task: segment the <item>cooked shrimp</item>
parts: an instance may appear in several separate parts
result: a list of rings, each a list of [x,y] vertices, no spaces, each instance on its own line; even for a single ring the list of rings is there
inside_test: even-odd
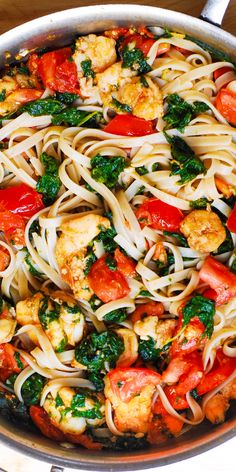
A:
[[[97,74],[96,79],[97,85],[104,104],[108,105],[111,100],[111,95],[110,97],[111,92],[116,91],[120,87],[131,81],[131,78],[137,75],[137,71],[133,71],[129,68],[122,68],[122,62],[117,62],[106,69],[103,73]]]
[[[156,316],[147,316],[140,320],[135,322],[133,328],[136,334],[140,336],[141,339],[148,340],[151,336],[155,341],[156,343],[154,347],[161,350],[164,346],[173,335],[177,322],[173,319],[161,320]]]
[[[68,294],[57,291],[54,296],[49,297],[40,292],[31,297],[17,303],[16,308],[16,314],[17,322],[21,325],[33,324],[36,325],[41,325],[55,350],[59,352],[63,351],[67,345],[75,346],[82,338],[85,330],[85,322],[84,317],[79,308],[72,297]],[[37,344],[34,334],[30,331],[29,335],[32,341]]]
[[[77,390],[67,387],[63,387],[56,391],[54,390],[47,397],[43,405],[43,407],[50,417],[50,419],[56,427],[65,433],[80,435],[85,431],[87,427],[97,427],[103,424],[104,420],[104,412],[105,410],[101,395],[91,394],[84,390]]]
[[[10,342],[15,333],[16,325],[17,323],[14,309],[12,308],[6,307],[8,306],[4,304],[0,316],[0,343],[6,343]]]
[[[85,61],[91,61],[91,68],[93,72],[102,72],[116,61],[117,56],[115,47],[117,42],[114,39],[103,36],[102,35],[98,36],[94,34],[89,34],[89,35],[78,38],[76,42],[76,49],[73,58],[76,64],[79,76],[80,77],[84,76],[83,63]]]
[[[225,415],[230,405],[229,400],[236,400],[236,379],[233,379],[229,384],[225,386],[222,390],[215,395],[207,402],[205,412],[207,419],[211,422],[215,424],[222,423],[225,419]]]
[[[148,431],[148,427],[150,419],[151,412],[152,398],[155,390],[155,386],[151,385],[145,386],[138,395],[134,396],[130,401],[126,402],[122,401],[112,390],[109,378],[110,377],[105,376],[105,387],[104,392],[106,397],[111,403],[114,409],[114,422],[118,430],[122,432],[145,433]]]
[[[73,291],[75,297],[87,300],[89,300],[93,293],[89,285],[88,280],[84,273],[86,265],[86,260],[87,246],[99,233],[101,227],[106,228],[110,228],[110,221],[102,216],[93,214],[89,214],[63,223],[59,229],[61,232],[56,245],[56,257],[60,270],[62,278],[69,284]]]
[[[137,337],[133,330],[126,328],[120,328],[115,330],[115,331],[118,335],[118,336],[122,338],[124,342],[124,351],[119,358],[116,364],[117,367],[128,367],[132,365],[137,360],[138,356],[138,342]]]
[[[153,80],[146,75],[145,79],[147,83],[147,86],[143,86],[142,82],[141,82],[139,77],[134,77],[131,82],[123,85],[117,92],[112,94],[119,102],[130,107],[133,115],[148,120],[153,120],[162,117],[164,112],[163,103],[163,99],[162,94],[157,84],[152,81]],[[122,111],[119,108],[115,110],[119,113]]]
[[[212,252],[216,250],[222,244],[226,237],[226,232],[224,227],[220,219],[214,212],[205,210],[194,210],[186,216],[183,220],[180,225],[180,229],[181,231],[187,239],[189,246],[194,250],[204,253]]]

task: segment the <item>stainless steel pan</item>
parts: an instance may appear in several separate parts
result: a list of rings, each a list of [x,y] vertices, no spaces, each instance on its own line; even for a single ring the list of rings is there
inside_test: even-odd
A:
[[[69,43],[76,35],[102,31],[118,25],[135,25],[142,24],[151,26],[158,25],[189,34],[210,44],[217,47],[235,57],[236,45],[236,38],[232,35],[219,28],[229,0],[209,0],[201,14],[201,19],[196,19],[184,14],[168,10],[146,6],[136,5],[102,5],[77,8],[56,13],[34,20],[16,28],[2,35],[0,39],[0,68],[5,62],[5,51],[11,52],[11,60],[20,50],[27,51],[39,46],[58,47]],[[236,429],[236,410],[231,409],[228,417],[225,423],[216,427],[209,424],[202,424],[177,439],[169,440],[166,444],[143,451],[128,451],[124,452],[106,451],[96,452],[83,449],[65,449],[38,434],[32,434],[22,430],[17,426],[0,419],[0,439],[6,444],[24,453],[59,466],[99,471],[106,470],[135,470],[163,465],[184,459],[202,452],[221,443],[234,436]],[[64,470],[59,467],[52,470]]]

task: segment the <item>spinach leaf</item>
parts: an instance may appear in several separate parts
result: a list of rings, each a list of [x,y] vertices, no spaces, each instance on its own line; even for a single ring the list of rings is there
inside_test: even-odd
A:
[[[226,233],[226,237],[222,244],[218,247],[217,251],[214,251],[213,253],[214,255],[218,255],[222,254],[226,252],[230,252],[233,251],[234,247],[234,245],[231,234],[226,225],[225,227]]]
[[[61,112],[54,115],[52,119],[52,124],[56,125],[60,125],[64,124],[70,126],[75,126],[73,127],[81,126],[87,122],[97,114],[97,112],[96,111],[92,112],[88,112],[83,110],[78,110],[77,108],[71,107],[67,107],[69,108],[64,108]]]
[[[209,203],[207,199],[207,198],[204,198],[204,197],[194,201],[190,201],[190,208],[195,209],[205,209],[208,203]]]
[[[89,380],[94,384],[96,391],[102,391],[104,388],[103,376],[99,373],[96,371],[89,371],[87,375],[88,379]]]
[[[59,303],[54,302],[54,309],[52,310],[48,309],[49,297],[45,297],[41,302],[38,314],[39,319],[42,326],[46,331],[48,329],[51,322],[59,319],[60,307]],[[52,302],[51,299],[50,302]]]
[[[117,234],[115,229],[112,225],[111,227],[107,229],[102,227],[100,228],[101,230],[97,237],[93,240],[98,241],[102,241],[104,249],[104,250],[106,253],[110,253],[114,252],[118,245],[114,240],[114,238]]]
[[[88,276],[89,273],[92,265],[97,259],[97,258],[92,249],[87,254],[86,259],[84,272],[85,276]]]
[[[6,89],[3,89],[0,94],[0,102],[3,102],[5,100],[6,96]]]
[[[163,233],[166,236],[174,237],[181,245],[183,247],[189,247],[187,240],[182,234],[174,232],[169,232],[171,231],[164,230]]]
[[[43,278],[42,277],[43,274],[37,269],[33,263],[31,256],[28,250],[26,249],[23,250],[26,252],[26,255],[24,259],[30,273],[34,276],[39,278]]]
[[[90,77],[94,78],[95,76],[95,74],[92,68],[92,61],[89,59],[81,62],[81,66],[83,71],[84,76],[86,77]]]
[[[208,110],[210,108],[203,102],[196,102],[192,105],[182,99],[179,95],[175,94],[169,94],[166,99],[168,106],[167,112],[163,117],[167,124],[166,129],[172,128],[176,128],[183,133],[184,129],[195,116]]]
[[[132,108],[128,105],[121,102],[114,97],[112,97],[112,103],[111,101],[112,106],[113,106],[119,111],[123,113],[132,113]]]
[[[38,220],[34,220],[30,227],[29,232],[29,237],[30,241],[32,241],[32,237],[33,233],[35,233],[39,235],[40,233],[40,228]]]
[[[123,48],[124,49],[122,53],[122,67],[125,68],[131,68],[132,70],[136,70],[141,74],[145,74],[151,71],[152,69],[150,65],[147,62],[143,52],[138,48],[132,48],[128,45]]]
[[[19,426],[26,429],[31,431],[35,431],[34,425],[28,412],[28,409],[26,405],[18,400],[16,396],[13,394],[0,391],[0,411],[1,415],[5,417]]]
[[[170,162],[171,168],[171,175],[180,175],[179,184],[184,184],[192,180],[201,174],[205,174],[206,170],[203,162],[196,156],[191,148],[187,144],[183,139],[177,136],[170,137],[165,131],[164,134],[167,141],[171,146],[171,152],[173,160]]]
[[[45,174],[39,178],[38,183],[37,181],[36,189],[38,192],[43,194],[43,202],[46,206],[50,205],[54,202],[56,198],[61,185],[61,182],[58,176],[58,169],[60,164],[54,157],[50,156],[46,153],[42,153],[40,159],[45,169]]]
[[[117,435],[115,443],[113,440],[111,443],[111,448],[120,451],[125,450],[130,451],[146,449],[150,447],[150,443],[148,443],[147,439],[145,436],[141,437],[129,436],[118,436]],[[106,437],[106,446],[108,446],[108,441]]]
[[[115,271],[117,269],[117,265],[116,261],[111,255],[107,255],[106,260],[105,258],[105,262],[108,267],[111,271]]]
[[[146,297],[150,297],[148,298],[152,297],[152,294],[147,290],[144,289],[139,292],[139,296]]]
[[[34,116],[49,115],[53,115],[61,112],[64,108],[63,104],[59,101],[53,98],[46,98],[44,99],[40,99],[26,103],[22,108],[21,106],[20,112],[27,112],[31,115]]]
[[[141,358],[146,362],[154,362],[158,359],[159,355],[160,357],[161,349],[158,349],[155,347],[156,343],[154,339],[153,339],[150,335],[148,340],[146,340],[140,339],[139,344],[139,348],[138,348]]]
[[[113,188],[116,184],[118,180],[120,173],[124,171],[126,164],[125,158],[121,156],[113,156],[115,157],[104,156],[97,154],[91,158],[91,165],[92,169],[91,174],[93,179],[104,184],[109,188]]]
[[[198,317],[200,321],[204,324],[205,328],[205,333],[208,338],[211,338],[213,332],[214,326],[215,302],[203,296],[198,294],[189,300],[186,304],[183,309],[183,326],[187,325],[194,316]]]
[[[67,92],[63,93],[59,92],[56,92],[56,96],[57,100],[58,100],[62,103],[66,105],[71,105],[78,97],[78,95],[76,94],[71,93]]]
[[[23,369],[24,368],[24,364],[22,362],[20,357],[20,353],[17,351],[14,352],[14,357],[16,361],[17,365],[17,366],[19,369]]]
[[[235,255],[232,263],[230,269],[235,275],[236,273],[236,258]]]
[[[115,367],[116,362],[124,350],[124,344],[122,339],[118,337],[116,333],[109,331],[105,331],[100,333],[93,333],[89,335],[85,338],[76,346],[75,351],[75,357],[76,361],[86,366],[88,370],[88,373],[92,372],[93,373],[100,374],[105,367],[105,363],[109,363],[110,368]]]
[[[23,383],[21,391],[22,391],[22,395],[25,405],[29,406],[30,405],[35,405],[40,403],[40,399],[43,388],[45,383],[45,379],[40,375],[38,373],[34,373]]]
[[[149,88],[148,82],[147,81],[145,77],[146,76],[141,76],[140,79],[140,81],[143,87],[148,88]]]
[[[120,308],[112,311],[108,313],[104,316],[104,320],[108,322],[120,323],[124,321],[127,317],[127,313],[125,309],[124,308]]]
[[[90,419],[101,419],[103,416],[100,410],[101,406],[100,402],[99,402],[95,396],[89,395],[81,390],[76,392],[72,399],[71,404],[72,416],[75,417],[82,417]],[[91,408],[84,408],[86,405],[86,400],[89,399],[93,400],[93,405],[95,405]]]
[[[195,38],[191,36],[186,34],[185,37],[188,40],[192,41],[205,50],[209,52],[212,56],[213,60],[231,62],[236,68],[236,62],[234,62],[230,56],[226,53],[222,51],[215,48],[215,47],[208,44],[201,40]]]
[[[135,170],[139,175],[144,175],[150,172],[148,170],[145,166],[139,166],[141,167],[136,167]]]

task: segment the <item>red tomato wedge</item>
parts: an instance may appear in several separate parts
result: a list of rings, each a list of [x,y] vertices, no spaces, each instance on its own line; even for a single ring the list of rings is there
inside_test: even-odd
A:
[[[209,255],[205,260],[203,265],[199,273],[201,280],[205,282],[216,292],[216,296],[215,300],[217,305],[223,304],[227,302],[232,298],[236,296],[236,275],[231,272],[227,267]]]
[[[133,136],[135,137],[148,135],[156,132],[155,127],[154,121],[148,120],[142,119],[144,118],[139,118],[129,114],[121,114],[116,116],[103,128],[103,132],[104,131],[111,134],[126,136]]]
[[[136,273],[136,264],[132,259],[127,256],[118,248],[117,247],[114,254],[114,258],[117,264],[117,268],[119,272],[123,274],[126,277],[133,277]]]
[[[47,413],[43,408],[39,406],[31,405],[30,408],[30,415],[32,419],[35,424],[40,430],[43,435],[55,441],[59,441],[61,442],[66,440],[66,438],[65,434],[52,424],[49,417]]]
[[[24,236],[25,227],[25,223],[23,217],[19,215],[15,214],[14,214],[8,210],[2,210],[4,211],[0,211],[0,231],[3,231],[5,236],[7,240],[11,242],[12,240],[15,244],[20,245],[24,245],[25,241]]]
[[[233,373],[236,368],[236,358],[225,356],[221,348],[217,351],[215,364],[210,372],[204,375],[201,381],[197,387],[197,391],[198,395],[202,395],[212,390],[217,387],[222,383]]]
[[[15,186],[8,187],[4,189],[0,190],[0,208],[8,210],[12,213],[19,215],[25,218],[29,218],[32,216],[44,207],[42,200],[42,195],[28,185],[23,183],[19,185]]]
[[[227,224],[228,229],[232,232],[236,233],[236,204],[235,204],[233,209],[228,219]]]
[[[132,313],[131,318],[132,322],[134,323],[142,319],[142,317],[147,316],[161,316],[164,312],[164,308],[163,304],[159,302],[152,301],[150,302],[138,305],[134,312]]]
[[[161,380],[161,376],[156,372],[146,368],[118,368],[110,371],[107,375],[108,379],[109,379],[111,388],[113,392],[121,401],[125,402],[129,402],[129,400],[137,394],[140,393],[143,388],[149,385],[155,386],[159,384]]]
[[[225,66],[227,67],[222,67],[214,71],[213,76],[215,81],[216,80],[219,78],[219,77],[228,72],[233,71],[233,68],[229,67]]]
[[[97,296],[105,303],[127,296],[130,291],[128,284],[124,276],[118,269],[112,270],[107,266],[106,262],[107,254],[96,261],[91,267],[88,277],[89,284],[92,289]]]
[[[183,220],[184,216],[181,210],[168,204],[163,202],[157,198],[151,198],[144,201],[144,203],[140,206],[136,212],[136,215],[140,223],[141,227],[149,226],[155,229],[162,230],[167,230],[173,232],[179,231],[181,221]]]
[[[42,81],[44,86],[56,91],[64,93],[65,92],[78,93],[77,72],[76,66],[74,62],[70,62],[69,59],[72,55],[72,51],[70,47],[65,48],[43,54],[38,63],[38,74]]]
[[[93,449],[98,450],[102,448],[102,445],[93,441],[87,434],[76,434],[64,433],[52,423],[48,414],[42,407],[38,406],[31,405],[29,411],[32,419],[35,424],[39,429],[43,435],[55,441],[59,442],[68,441],[72,443],[79,444],[83,446],[88,449]]]
[[[3,382],[4,381],[13,373],[20,373],[22,369],[23,369],[28,365],[26,361],[19,355],[21,354],[17,354],[18,358],[16,357],[16,353],[18,353],[18,351],[14,346],[9,343],[3,343],[5,344],[0,344],[0,378]],[[21,363],[22,367],[19,367],[19,362]]]
[[[227,121],[234,126],[236,126],[236,93],[234,93],[228,89],[226,88],[222,88],[219,92],[216,97],[216,101],[215,105],[218,110]]]
[[[134,48],[138,48],[139,49],[143,52],[144,56],[147,56],[149,51],[151,47],[155,42],[155,39],[146,37],[144,35],[136,34],[133,34],[126,36],[121,45],[121,50],[122,50],[129,44],[134,44]]]
[[[205,327],[203,323],[199,319],[198,317],[195,317],[190,320],[183,333],[179,336],[172,342],[171,349],[171,357],[182,354],[187,354],[191,353],[204,346],[206,339],[203,335],[205,331]],[[179,319],[178,325],[176,329],[176,334],[181,330],[182,326],[182,315]]]

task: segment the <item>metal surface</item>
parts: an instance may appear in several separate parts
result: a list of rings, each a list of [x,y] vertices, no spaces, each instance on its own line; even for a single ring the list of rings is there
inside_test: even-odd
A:
[[[201,13],[200,18],[212,24],[217,26],[221,26],[224,15],[229,3],[230,3],[230,0],[208,0],[206,4]]]
[[[30,50],[40,45],[42,47],[49,46],[53,47],[68,44],[76,35],[102,31],[117,25],[131,25],[146,24],[151,26],[158,25],[182,32],[187,32],[191,35],[221,49],[235,57],[236,43],[235,37],[211,24],[206,25],[204,21],[176,12],[152,7],[128,4],[130,5],[103,5],[79,8],[68,10],[37,19],[16,28],[2,35],[0,45],[0,57],[2,66],[5,62],[4,51],[9,51],[12,55],[12,59],[22,49]],[[225,423],[216,427],[207,422],[202,424],[176,439],[169,440],[164,444],[141,451],[94,451],[76,448],[66,449],[40,435],[21,430],[19,425],[11,424],[1,417],[0,432],[0,439],[7,445],[17,449],[24,453],[62,467],[100,471],[105,470],[116,471],[135,470],[168,464],[177,461],[182,460],[205,451],[210,448],[217,445],[234,436],[236,429],[236,409],[231,408]],[[208,4],[208,11],[212,11],[212,0]],[[215,18],[219,24],[220,20],[218,16],[211,16],[211,20]],[[226,5],[227,1],[220,4],[222,9]]]

